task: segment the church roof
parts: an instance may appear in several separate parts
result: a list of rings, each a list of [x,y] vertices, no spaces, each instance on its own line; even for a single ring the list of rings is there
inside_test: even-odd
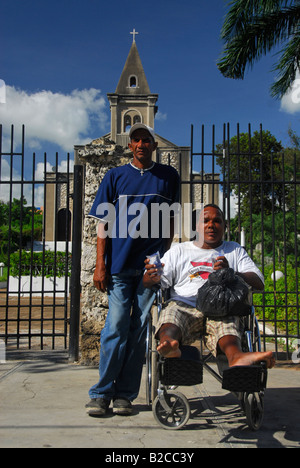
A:
[[[115,92],[115,94],[124,95],[130,94],[137,95],[147,95],[151,94],[149,86],[146,77],[135,41],[133,41],[131,48]],[[133,82],[129,82],[132,77]],[[136,79],[136,82],[133,80]]]

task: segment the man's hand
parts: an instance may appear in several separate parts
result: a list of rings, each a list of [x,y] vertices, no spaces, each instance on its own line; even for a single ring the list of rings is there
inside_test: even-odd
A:
[[[264,285],[256,273],[249,272],[247,273],[242,273],[236,272],[236,274],[243,278],[245,282],[255,290],[259,291],[264,290]],[[229,268],[229,264],[227,259],[223,256],[221,256],[216,259],[216,261],[214,265],[214,272],[223,268]]]
[[[94,285],[98,290],[102,292],[106,292],[107,288],[108,281],[108,277],[106,269],[105,258],[107,238],[105,228],[107,224],[100,222],[98,226],[97,237],[97,253],[96,266],[94,274]]]
[[[155,285],[160,283],[161,277],[158,273],[158,269],[155,265],[151,264],[149,264],[150,260],[146,259],[144,263],[145,263],[145,269],[146,271],[144,275],[143,280],[144,287],[149,288],[153,287]],[[162,264],[162,267],[164,267],[164,264]]]
[[[93,281],[94,281],[94,285],[98,290],[102,292],[106,292],[107,288],[108,279],[107,276],[105,264],[97,264],[96,267],[94,274]]]
[[[216,271],[225,268],[229,268],[229,264],[228,261],[225,256],[218,256],[214,265],[214,271]]]

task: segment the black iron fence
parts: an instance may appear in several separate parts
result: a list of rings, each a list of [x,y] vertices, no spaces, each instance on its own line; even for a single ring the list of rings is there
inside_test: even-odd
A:
[[[218,203],[226,215],[227,223],[226,239],[240,242],[260,268],[265,277],[265,292],[254,295],[254,302],[260,325],[263,341],[264,349],[272,349],[280,356],[288,359],[299,354],[300,344],[300,324],[299,313],[300,291],[299,286],[300,254],[300,147],[284,148],[268,131],[264,131],[262,127],[253,132],[250,126],[243,134],[238,125],[232,132],[228,123],[218,134],[214,125],[208,132],[203,125],[198,132],[192,126],[191,139],[190,170],[191,175],[190,180],[182,180],[183,184],[199,185],[198,200],[204,203],[211,202]],[[211,200],[205,199],[205,187],[210,185],[219,189],[210,191]]]
[[[261,269],[266,279],[265,292],[253,295],[265,349],[272,349],[279,355],[289,360],[300,348],[299,302],[300,196],[300,151],[296,148],[283,148],[270,133],[262,130],[252,131],[250,126],[244,134],[238,126],[232,133],[229,125],[224,125],[219,133],[214,126],[208,129],[203,126],[196,130],[192,126],[190,147],[161,151],[167,159],[167,163],[175,164],[181,176],[182,192],[181,202],[192,202],[194,213],[200,203],[216,203],[224,210],[227,221],[226,239],[241,243]],[[63,162],[56,153],[52,161],[45,153],[41,161],[34,153],[32,158],[25,157],[25,130],[23,126],[21,151],[14,150],[14,128],[12,127],[8,150],[4,147],[2,129],[0,125],[0,264],[0,319],[0,344],[4,341],[6,347],[45,349],[69,348],[72,360],[78,359],[79,347],[80,294],[80,259],[81,255],[83,168],[75,162],[74,170],[70,155],[63,156]]]
[[[21,151],[15,151],[15,142],[14,127],[11,127],[10,142],[4,141],[0,125],[0,261],[2,265],[0,283],[0,341],[5,342],[6,349],[55,349],[68,347],[70,311],[70,296],[72,217],[73,203],[72,199],[73,187],[73,173],[69,154],[64,157],[63,163],[56,152],[51,163],[45,153],[38,161],[35,152],[30,159],[25,154],[25,127],[22,128]]]

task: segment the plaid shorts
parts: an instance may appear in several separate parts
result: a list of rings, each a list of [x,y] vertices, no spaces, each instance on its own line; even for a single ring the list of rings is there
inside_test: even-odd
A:
[[[202,336],[209,351],[215,356],[217,355],[217,346],[220,339],[225,336],[232,335],[241,338],[243,330],[241,322],[239,317],[227,317],[220,320],[216,320],[206,319],[202,313],[195,308],[182,302],[176,301],[172,301],[167,303],[161,312],[156,328],[156,338],[162,325],[168,323],[176,325],[182,331],[182,345],[190,345],[196,341]]]

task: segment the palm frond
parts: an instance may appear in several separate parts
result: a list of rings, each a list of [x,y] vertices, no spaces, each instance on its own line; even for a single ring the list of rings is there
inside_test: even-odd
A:
[[[283,8],[297,4],[299,0],[234,0],[228,3],[231,7],[226,16],[221,33],[221,37],[225,42],[231,39],[236,35],[240,34],[249,23],[253,22],[253,18],[279,11]]]
[[[263,55],[272,50],[273,47],[286,40],[292,35],[298,32],[300,21],[300,2],[296,2],[298,5],[286,7],[280,10],[274,11],[271,13],[266,13],[252,18],[251,22],[245,23],[241,31],[228,41],[223,55],[218,63],[218,68],[224,76],[237,79],[243,79],[245,72],[247,66],[251,66]],[[255,3],[248,0],[241,0],[237,3]]]
[[[276,81],[271,88],[271,93],[272,97],[277,98],[282,98],[288,91],[292,86],[297,74],[300,70],[300,29],[299,33],[293,36],[282,51],[281,58],[274,70],[279,71],[279,76]]]

